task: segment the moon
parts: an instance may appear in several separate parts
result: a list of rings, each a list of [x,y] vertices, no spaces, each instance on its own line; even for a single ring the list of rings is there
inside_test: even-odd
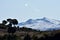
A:
[[[28,5],[29,4],[25,3],[25,7],[28,7]]]

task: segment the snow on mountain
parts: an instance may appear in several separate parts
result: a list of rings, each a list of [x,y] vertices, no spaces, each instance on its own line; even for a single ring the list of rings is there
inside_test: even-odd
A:
[[[30,19],[25,22],[24,22],[17,24],[21,27],[25,27],[34,29],[44,31],[49,30],[53,30],[53,29],[57,30],[60,29],[60,21],[59,20],[49,19],[45,17],[44,17],[40,19],[34,19],[36,20]]]

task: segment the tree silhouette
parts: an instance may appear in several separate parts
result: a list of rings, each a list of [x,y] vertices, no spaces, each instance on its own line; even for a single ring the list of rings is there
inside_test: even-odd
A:
[[[18,23],[17,19],[7,19],[8,23],[9,21],[8,28],[8,33],[10,33],[14,34],[16,31],[16,26],[14,26],[18,24]],[[13,27],[11,26],[14,25]]]
[[[1,24],[0,22],[0,28],[2,29],[6,29],[7,28],[6,23],[7,25],[7,21],[5,20],[3,20]]]
[[[12,27],[12,19],[10,17],[8,20],[7,18],[7,22],[9,22],[8,26],[11,27]]]
[[[17,19],[10,19],[10,18],[6,20],[9,22],[9,26],[15,25],[14,26],[18,24],[18,23]]]
[[[18,24],[18,23],[17,19],[12,19],[12,23],[14,26]]]
[[[18,23],[17,19],[9,19],[11,18],[7,19],[7,21],[5,20],[2,21],[2,23],[0,23],[0,28],[5,29],[7,29],[7,32],[10,33],[2,38],[2,39],[0,37],[0,40],[18,40],[16,39],[16,35],[15,37],[14,34],[16,31],[16,26]],[[12,26],[13,25],[15,26]]]
[[[8,22],[5,20],[3,20],[2,23],[4,25]]]
[[[13,19],[9,18],[7,20],[8,22],[12,22],[10,21]]]

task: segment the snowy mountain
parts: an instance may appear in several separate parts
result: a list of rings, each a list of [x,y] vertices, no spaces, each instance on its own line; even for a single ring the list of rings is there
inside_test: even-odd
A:
[[[60,29],[60,21],[59,20],[49,19],[45,17],[44,17],[40,19],[37,19],[33,20],[35,19],[30,19],[25,22],[24,22],[17,24],[21,27],[25,27],[34,29],[43,31],[50,30],[56,30]]]

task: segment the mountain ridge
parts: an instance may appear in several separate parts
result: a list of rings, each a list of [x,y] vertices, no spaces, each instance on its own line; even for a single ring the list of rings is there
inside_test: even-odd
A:
[[[51,30],[55,29],[56,30],[60,29],[60,24],[59,26],[60,22],[59,20],[49,19],[45,17],[44,17],[40,19],[30,19],[25,22],[24,22],[17,24],[21,27],[24,27],[25,25],[25,27],[34,29],[43,31],[50,30],[51,28]]]

